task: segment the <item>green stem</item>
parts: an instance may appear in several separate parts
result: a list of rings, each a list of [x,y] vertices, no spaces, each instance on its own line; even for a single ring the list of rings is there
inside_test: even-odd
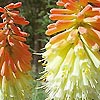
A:
[[[83,47],[88,57],[93,65],[94,67],[95,65],[90,56],[86,48],[86,45],[88,49],[89,48],[83,41],[80,35],[80,33],[78,33],[79,35],[79,37],[83,45]]]

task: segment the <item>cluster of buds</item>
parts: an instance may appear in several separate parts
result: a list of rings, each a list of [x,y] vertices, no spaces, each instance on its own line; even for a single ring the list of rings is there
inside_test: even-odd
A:
[[[25,44],[26,40],[26,38],[28,35],[28,33],[24,32],[22,32],[20,28],[17,26],[22,25],[28,25],[29,23],[29,21],[26,21],[26,19],[18,14],[21,13],[17,10],[15,9],[21,7],[22,3],[20,2],[17,3],[11,3],[3,8],[1,6],[0,8],[0,12],[2,13],[1,17],[3,21],[4,22],[0,23],[0,100],[31,100],[31,84],[30,82],[32,79],[29,73],[30,69],[31,71],[31,66],[30,62],[32,58],[31,55],[32,54],[28,51],[29,47],[29,46]]]
[[[55,23],[48,25],[48,30],[46,31],[46,35],[50,36],[51,35],[53,36],[50,40],[45,46],[46,50],[42,55],[43,57],[45,68],[44,74],[41,78],[46,79],[46,83],[44,85],[44,89],[45,87],[47,94],[48,92],[48,98],[45,100],[96,100],[100,100],[100,77],[99,79],[100,73],[100,23],[100,0],[58,0],[57,5],[61,7],[57,9],[55,8],[50,10],[51,14],[50,15],[50,19],[54,21]]]

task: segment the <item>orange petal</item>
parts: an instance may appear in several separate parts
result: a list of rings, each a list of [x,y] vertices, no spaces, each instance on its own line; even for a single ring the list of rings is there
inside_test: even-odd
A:
[[[22,2],[19,2],[14,4],[14,8],[18,8],[22,6]]]
[[[83,35],[83,36],[87,43],[90,47],[94,46],[96,42],[93,41],[93,39],[92,41],[88,35]]]
[[[79,0],[79,1],[82,6],[86,6],[88,4],[88,0]]]
[[[11,9],[17,8],[21,7],[22,3],[23,2],[19,2],[17,3],[13,4],[15,3],[10,3],[10,4],[6,6],[6,8]]]
[[[19,36],[13,35],[13,38],[19,41],[21,41],[25,42],[26,40],[26,38]]]
[[[54,28],[48,29],[45,34],[49,36],[61,31],[62,31],[66,28],[64,27],[58,27],[60,28],[56,27]]]
[[[93,8],[89,3],[81,12],[82,14],[89,13],[87,12],[92,11],[92,7]]]
[[[67,31],[64,32],[59,34],[55,36],[50,39],[50,43],[53,44],[60,41],[60,40],[65,39],[66,39],[69,34],[69,32],[65,32]]]
[[[56,4],[59,6],[64,6],[66,4],[64,2],[60,1],[59,0]]]
[[[96,6],[100,7],[100,0],[88,0],[89,2]]]
[[[9,77],[10,73],[9,75],[9,69],[7,64],[4,60],[1,71],[1,76],[4,76]]]
[[[10,12],[17,14],[17,15],[21,12],[14,10]]]
[[[18,14],[13,12],[8,12],[8,15],[15,18],[17,15],[18,17]]]
[[[30,35],[29,34],[25,32],[20,31],[20,36],[26,37]]]
[[[45,34],[49,36],[54,34],[62,30],[63,29],[59,29],[55,27],[54,28],[48,29]]]
[[[50,24],[46,27],[49,29],[56,27],[55,23],[51,24]]]
[[[1,17],[3,20],[6,16],[6,14],[2,14]]]
[[[2,22],[4,23],[0,23],[0,28],[4,28],[4,27],[6,24],[6,22]]]
[[[100,23],[91,23],[91,26],[95,29],[99,31],[100,31]]]
[[[0,50],[0,58],[4,53],[4,47],[1,47]]]
[[[5,12],[5,9],[1,7],[0,8],[0,12],[3,12],[1,13]]]
[[[30,70],[31,70],[31,66],[29,65],[27,65],[22,62],[18,61],[17,64],[17,66],[21,72],[26,72]]]
[[[66,3],[64,6],[66,9],[73,10],[77,9],[75,5],[76,4]]]
[[[14,33],[15,34],[20,36],[21,35],[20,32],[19,28],[14,25],[15,24],[10,24],[11,28]]]
[[[78,30],[80,34],[82,34],[87,33],[87,29],[84,27],[79,27]]]
[[[13,60],[10,56],[9,60],[11,61],[9,63],[13,72],[16,73],[17,72],[17,68],[13,61]]]
[[[4,41],[6,37],[6,34],[5,36],[6,31],[2,32],[0,32],[0,43],[3,39]]]
[[[52,35],[56,33],[64,30],[69,28],[75,24],[74,20],[66,20],[68,21],[62,20],[60,20],[56,22],[56,27],[48,29],[45,34],[48,35]]]
[[[72,14],[74,12],[72,10],[64,9],[59,9],[53,8],[55,9],[51,9],[50,12],[53,14]]]
[[[70,0],[61,0],[62,2],[66,3]]]
[[[52,14],[48,17],[52,20],[68,20],[76,18],[76,16],[74,15],[69,15],[57,14]]]
[[[14,45],[12,37],[9,35],[8,34],[7,38],[9,45],[12,46]]]
[[[65,20],[67,21],[63,20],[60,20],[56,22],[56,27],[58,28],[67,29],[74,25],[75,24],[75,20]]]
[[[97,31],[93,29],[88,29],[88,34],[90,39],[95,42],[100,46],[100,32]]]
[[[14,16],[15,15],[10,16],[13,18],[14,23],[24,25],[28,25],[29,23],[29,21],[26,21],[24,17],[20,17],[20,16],[14,13],[12,13],[16,15]]]
[[[10,4],[6,6],[6,8],[13,9],[14,7],[14,3],[10,3]]]

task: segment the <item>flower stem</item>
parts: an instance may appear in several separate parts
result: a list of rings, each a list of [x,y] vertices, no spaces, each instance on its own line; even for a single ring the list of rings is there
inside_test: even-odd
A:
[[[93,65],[94,67],[95,65],[90,56],[86,48],[86,47],[89,48],[86,44],[86,42],[85,44],[81,37],[80,33],[78,31],[79,37],[83,45],[83,47],[88,57]]]

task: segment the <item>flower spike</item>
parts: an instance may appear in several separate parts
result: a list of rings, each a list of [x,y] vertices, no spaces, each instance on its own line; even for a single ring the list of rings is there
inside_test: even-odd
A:
[[[56,34],[56,35],[52,37],[45,47],[46,51],[42,54],[45,64],[43,63],[45,66],[44,76],[40,77],[44,79],[42,80],[46,80],[45,84],[44,84],[46,92],[48,93],[48,98],[45,100],[96,100],[100,100],[100,77],[99,79],[100,71],[100,24],[100,1],[98,0],[59,0],[57,3],[58,6],[62,6],[64,8],[60,8],[58,9],[54,8],[50,10],[51,14],[50,15],[50,19],[56,21],[55,23],[48,25],[46,33],[48,36]]]
[[[33,80],[30,74],[31,69],[32,70],[30,62],[32,58],[31,54],[28,49],[30,47],[23,42],[26,42],[26,38],[28,35],[28,33],[22,31],[18,26],[19,25],[27,25],[30,23],[25,18],[19,15],[19,11],[16,11],[15,8],[17,8],[21,7],[22,3],[20,2],[17,3],[11,3],[9,4],[3,8],[0,7],[0,12],[2,13],[1,17],[3,20],[2,24],[1,22],[0,25],[0,100],[31,100],[32,90],[32,86],[31,81]]]

